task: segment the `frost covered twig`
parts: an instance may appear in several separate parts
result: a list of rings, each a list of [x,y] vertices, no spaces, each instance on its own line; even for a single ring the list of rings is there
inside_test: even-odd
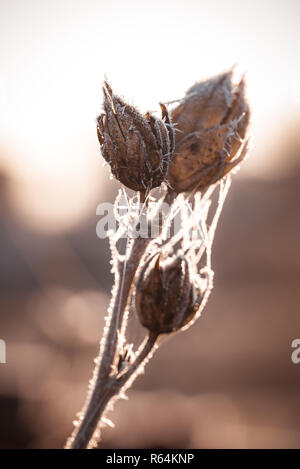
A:
[[[245,83],[244,78],[234,85],[232,70],[216,77],[194,85],[187,93],[170,115],[165,105],[161,104],[162,118],[158,119],[149,113],[142,115],[133,107],[114,94],[108,83],[104,82],[104,113],[98,117],[97,130],[103,156],[110,165],[112,173],[122,184],[137,192],[138,196],[127,197],[128,210],[125,215],[120,213],[122,191],[116,199],[115,211],[119,226],[117,232],[110,237],[113,269],[115,280],[111,302],[93,376],[89,386],[86,404],[76,420],[74,432],[67,442],[66,448],[89,448],[97,446],[100,438],[100,430],[108,421],[106,415],[116,400],[125,396],[125,392],[141,372],[159,344],[160,337],[165,334],[173,334],[189,328],[200,315],[207,301],[213,285],[213,272],[211,266],[211,251],[216,228],[231,181],[230,171],[238,166],[245,157],[248,149],[247,130],[249,119],[249,107],[245,98]],[[147,332],[143,342],[136,352],[126,339],[127,320],[133,309]],[[126,232],[126,249],[124,255],[118,251],[118,242]],[[151,190],[158,187],[162,190],[154,200],[150,194]],[[145,230],[143,235],[135,230],[143,225]]]

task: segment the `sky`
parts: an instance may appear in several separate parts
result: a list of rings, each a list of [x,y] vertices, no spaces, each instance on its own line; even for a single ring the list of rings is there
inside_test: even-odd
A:
[[[194,82],[218,73],[236,64],[241,73],[246,73],[249,99],[253,110],[253,157],[249,158],[241,175],[265,177],[274,170],[273,151],[294,116],[300,117],[300,66],[299,55],[300,33],[300,0],[269,0],[151,1],[53,0],[0,0],[0,163],[16,182],[12,187],[12,201],[29,223],[39,224],[49,229],[65,229],[78,221],[88,207],[95,206],[101,192],[109,183],[107,170],[103,170],[99,147],[95,131],[95,119],[101,110],[101,86],[104,76],[108,78],[115,91],[142,110],[158,110],[158,103],[180,98]],[[258,150],[263,147],[268,156],[262,159]]]

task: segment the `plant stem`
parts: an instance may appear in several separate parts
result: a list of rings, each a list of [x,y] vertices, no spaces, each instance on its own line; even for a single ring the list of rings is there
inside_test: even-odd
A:
[[[137,238],[134,241],[127,264],[123,284],[117,280],[117,290],[112,308],[106,335],[102,347],[100,364],[96,366],[94,377],[94,384],[89,394],[87,403],[83,418],[78,429],[75,429],[75,436],[70,448],[74,449],[85,448],[92,437],[103,412],[110,399],[116,394],[116,390],[112,383],[114,377],[110,376],[112,372],[118,344],[118,332],[126,309],[136,271],[138,267],[140,260],[150,239],[148,238]]]
[[[114,366],[119,346],[119,331],[125,331],[126,325],[124,315],[130,299],[134,283],[135,276],[141,260],[147,247],[153,240],[150,238],[139,238],[134,239],[127,260],[119,261],[115,279],[115,292],[112,303],[107,325],[101,343],[99,360],[95,368],[86,403],[82,412],[82,417],[80,421],[80,425],[76,428],[66,444],[66,448],[78,449],[87,447],[94,434],[97,427],[110,400],[119,395],[120,391],[123,387],[128,388],[138,374],[145,360],[150,357],[157,339],[157,335],[150,333],[147,339],[139,350],[136,358],[121,375],[116,374]],[[175,196],[166,191],[160,202],[172,202]],[[160,226],[160,233],[163,227]]]
[[[120,387],[120,389],[128,384],[128,380],[132,377],[135,378],[135,373],[144,362],[148,358],[150,358],[150,356],[153,352],[153,350],[158,338],[158,334],[150,332],[148,336],[142,345],[140,351],[135,360],[127,370],[121,376],[117,378],[117,382]]]
[[[159,335],[150,333],[142,346],[141,346],[140,351],[133,363],[129,365],[128,369],[119,377],[113,376],[109,377],[102,389],[98,393],[97,386],[95,386],[90,402],[80,427],[71,447],[73,449],[85,449],[88,445],[101,418],[110,400],[114,397],[118,396],[122,388],[130,386],[139,373],[138,372],[142,365],[153,352],[158,336]]]

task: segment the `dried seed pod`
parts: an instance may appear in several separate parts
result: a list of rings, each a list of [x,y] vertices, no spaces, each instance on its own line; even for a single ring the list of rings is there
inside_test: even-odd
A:
[[[160,261],[160,254],[157,258],[153,258],[142,270],[137,283],[135,299],[137,312],[142,325],[152,332],[160,334],[174,332],[186,326],[195,316],[203,299],[204,295],[200,288],[195,286],[191,280],[190,269],[186,258],[177,258],[167,266],[161,266]]]
[[[174,157],[169,170],[168,179],[173,190],[177,192],[190,191],[196,188],[203,189],[220,179],[244,159],[247,149],[247,143],[245,139],[250,117],[250,110],[245,95],[245,82],[244,78],[235,86],[233,82],[233,70],[196,84],[188,90],[183,100],[172,112],[172,120],[180,131],[176,135],[176,143]]]
[[[112,173],[121,183],[133,190],[144,192],[160,185],[165,180],[174,151],[175,139],[174,130],[166,107],[161,103],[162,119],[158,119],[149,113],[142,115],[132,106],[126,103],[119,97],[115,95],[106,81],[103,88],[104,98],[104,113],[97,118],[97,132],[102,154],[105,159],[110,165]]]

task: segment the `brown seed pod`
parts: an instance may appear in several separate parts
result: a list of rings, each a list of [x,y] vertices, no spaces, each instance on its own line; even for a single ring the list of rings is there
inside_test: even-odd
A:
[[[195,316],[204,297],[203,292],[191,282],[189,266],[185,258],[178,258],[168,265],[161,267],[160,260],[160,254],[148,262],[141,272],[137,283],[135,299],[137,313],[143,326],[152,332],[159,334],[174,332],[186,326]]]
[[[174,151],[175,139],[174,130],[166,107],[161,103],[162,119],[158,119],[149,113],[142,115],[132,106],[126,103],[119,97],[114,94],[110,86],[105,82],[103,87],[104,99],[104,113],[97,118],[97,132],[102,154],[105,159],[110,165],[113,176],[126,186],[134,190],[144,192],[160,185],[165,180]]]
[[[176,124],[179,131],[176,135],[176,143],[174,157],[169,169],[168,181],[175,192],[191,191],[196,188],[201,190],[220,179],[243,160],[246,154],[247,146],[245,139],[250,117],[250,110],[245,95],[245,81],[243,77],[237,85],[233,84],[233,70],[196,84],[189,89],[181,103],[172,111],[172,121]]]

